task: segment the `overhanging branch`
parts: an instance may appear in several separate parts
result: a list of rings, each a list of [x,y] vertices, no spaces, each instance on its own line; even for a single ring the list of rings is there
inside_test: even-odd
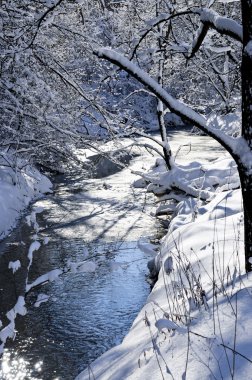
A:
[[[161,100],[172,112],[185,119],[191,124],[196,126],[205,133],[220,143],[231,155],[237,162],[238,156],[233,152],[234,140],[235,139],[225,134],[221,131],[208,126],[205,118],[181,102],[180,102],[174,98],[166,91],[153,79],[136,65],[120,54],[108,48],[100,48],[93,53],[100,58],[103,58],[116,65],[127,72],[145,86]]]
[[[216,12],[208,8],[195,8],[192,13],[198,14],[200,17],[200,21],[205,25],[207,25],[212,28],[219,32],[218,33],[229,36],[240,42],[243,42],[243,26],[234,20],[227,17],[224,17],[220,15]]]
[[[195,14],[200,16],[201,25],[193,43],[194,47],[192,56],[197,52],[201,45],[206,35],[209,28],[213,28],[220,34],[229,36],[240,42],[243,42],[243,26],[234,20],[227,17],[223,17],[216,12],[211,9],[207,8],[202,8],[196,7],[186,10],[182,10],[175,13],[170,14],[166,15],[161,15],[151,26],[151,27],[144,32],[135,46],[131,55],[130,60],[132,60],[136,53],[137,49],[141,43],[153,29],[163,23],[182,16]]]

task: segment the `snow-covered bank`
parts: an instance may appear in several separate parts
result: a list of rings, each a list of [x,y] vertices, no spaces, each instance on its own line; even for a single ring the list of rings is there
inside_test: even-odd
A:
[[[15,163],[10,162],[9,166],[4,166],[1,161],[0,166],[0,239],[2,239],[14,228],[21,213],[28,205],[33,200],[41,196],[46,193],[51,192],[52,184],[50,180],[36,169],[23,160],[17,159]],[[8,161],[10,161],[9,157]]]
[[[51,192],[52,184],[50,180],[31,165],[22,159],[17,159],[13,163],[11,157],[8,157],[8,164],[7,166],[0,162],[0,240],[7,236],[16,225],[24,209],[35,199],[40,198],[43,194]],[[9,324],[2,328],[3,324],[0,319],[0,343],[0,355],[3,353],[4,345],[8,338],[15,339],[16,332],[15,321],[17,315],[25,315],[26,312],[24,296],[18,296],[17,301],[11,310],[6,314]],[[22,267],[19,259],[15,261],[9,261],[8,269],[12,269],[13,274]],[[39,242],[33,242],[30,247],[28,255],[30,262],[28,272],[32,259],[32,253],[39,248]],[[36,213],[34,210],[27,220],[27,224],[36,223]],[[6,155],[4,160],[7,161]]]
[[[160,269],[158,279],[147,301],[121,345],[115,347],[101,356],[87,369],[78,376],[75,380],[85,380],[89,379],[106,380],[132,379],[136,380],[181,379],[195,380],[208,379],[251,379],[252,353],[251,305],[252,297],[252,276],[244,274],[243,230],[242,203],[240,190],[229,190],[223,187],[206,205],[189,197],[181,201],[176,208],[177,214],[172,221],[168,233],[162,240],[160,252],[155,259],[155,263]],[[218,162],[219,171],[218,176],[221,181],[222,163]]]

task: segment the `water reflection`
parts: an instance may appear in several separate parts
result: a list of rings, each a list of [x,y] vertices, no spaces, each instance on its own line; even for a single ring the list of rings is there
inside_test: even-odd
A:
[[[2,362],[2,367],[0,373],[1,379],[8,380],[40,380],[42,379],[39,375],[42,369],[43,362],[39,361],[34,364],[33,370],[28,367],[30,367],[29,362],[17,353],[12,350],[5,350],[3,355]]]
[[[142,235],[151,235],[159,230],[154,220],[144,212],[148,207],[148,203],[152,204],[140,189],[130,189],[130,184],[136,178],[128,172],[116,174],[119,168],[113,169],[113,176],[106,177],[106,181],[97,179],[112,173],[100,173],[104,168],[104,161],[99,160],[100,165],[92,179],[88,180],[82,174],[60,178],[56,193],[52,196],[38,202],[36,206],[41,206],[46,209],[38,218],[41,229],[41,242],[50,236],[50,241],[34,254],[34,259],[29,276],[29,283],[42,274],[56,268],[64,268],[69,259],[74,262],[83,260],[83,249],[88,246],[89,254],[98,266],[95,273],[85,273],[65,274],[55,282],[46,285],[41,289],[34,289],[26,299],[28,315],[16,319],[17,336],[14,342],[8,341],[4,353],[0,375],[0,380],[71,380],[95,359],[112,346],[119,343],[130,327],[137,313],[144,303],[149,292],[149,285],[145,282],[146,266],[149,258],[137,248],[136,240]],[[27,255],[32,233],[24,221],[10,238],[0,244],[0,319],[6,323],[5,313],[13,307],[19,294],[24,294],[27,272]],[[14,276],[8,268],[8,262],[20,259],[23,271],[19,269]],[[38,295],[41,291],[50,298],[38,308],[34,307]],[[183,133],[178,139],[179,143],[188,142],[188,133]],[[200,136],[200,156],[205,138]],[[216,156],[215,145],[211,157]],[[199,151],[192,158],[198,158]]]
[[[14,342],[9,341],[3,358],[2,379],[7,380],[17,379],[38,380],[68,380],[73,379],[79,372],[85,368],[97,357],[114,345],[119,344],[144,302],[149,292],[149,286],[145,281],[146,267],[149,257],[137,248],[137,242],[127,242],[107,243],[95,244],[89,246],[90,255],[97,265],[96,273],[77,273],[65,274],[57,280],[44,286],[42,291],[49,296],[49,300],[38,308],[33,306],[41,289],[35,289],[27,296],[28,315],[17,319],[17,336]],[[83,254],[83,240],[62,240],[60,244],[52,239],[46,248],[41,254],[47,256],[40,263],[39,269],[43,271],[47,269],[49,258],[53,261],[59,256],[59,250],[63,250],[65,262],[69,258],[75,261],[81,261]]]

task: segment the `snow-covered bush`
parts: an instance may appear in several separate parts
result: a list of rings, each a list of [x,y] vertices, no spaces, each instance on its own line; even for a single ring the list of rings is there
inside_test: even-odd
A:
[[[147,172],[138,173],[145,182],[146,190],[154,193],[157,197],[158,206],[156,212],[157,216],[173,214],[179,212],[180,205],[176,204],[184,199],[184,206],[188,204],[195,215],[198,213],[198,207],[207,201],[214,199],[217,194],[223,191],[239,188],[240,184],[236,164],[231,158],[217,159],[213,162],[203,165],[199,162],[192,162],[186,165],[174,165],[170,171],[167,171],[166,165],[162,159],[158,158],[155,165]],[[138,179],[133,185],[139,186]],[[188,200],[188,196],[193,197]],[[185,210],[181,210],[183,215]]]

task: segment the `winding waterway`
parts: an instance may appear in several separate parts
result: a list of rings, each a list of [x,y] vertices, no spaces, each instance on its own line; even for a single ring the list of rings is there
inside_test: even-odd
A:
[[[90,273],[65,273],[55,281],[33,289],[26,297],[27,315],[17,318],[16,325],[17,334],[14,341],[8,340],[3,357],[0,378],[4,380],[18,379],[23,380],[71,380],[83,369],[104,352],[122,340],[145,301],[150,290],[146,277],[149,255],[139,250],[137,242],[143,235],[156,240],[160,232],[160,227],[155,219],[151,215],[152,197],[145,197],[143,190],[130,188],[130,184],[137,178],[131,171],[146,167],[155,160],[147,151],[141,152],[145,156],[135,155],[123,159],[129,166],[125,168],[119,167],[94,154],[92,158],[94,165],[93,178],[88,178],[82,171],[55,178],[55,192],[34,204],[29,212],[39,207],[44,210],[36,216],[39,226],[38,236],[32,236],[36,233],[28,226],[24,217],[13,233],[0,244],[0,319],[6,323],[5,313],[14,306],[18,296],[24,294],[27,271],[27,251],[34,238],[42,243],[39,250],[35,253],[29,276],[29,283],[42,274],[56,268],[65,268],[69,262],[79,262],[87,258],[97,265],[96,270]],[[200,159],[204,150],[205,161],[217,158],[222,151],[218,145],[204,136],[193,136],[193,148],[183,147],[178,154],[183,161],[190,159]],[[188,131],[176,131],[171,136],[177,147],[188,142]],[[8,269],[8,263],[19,259],[23,267],[14,274]],[[39,307],[35,307],[37,296],[42,293],[50,299]],[[190,157],[186,156],[190,150]]]

